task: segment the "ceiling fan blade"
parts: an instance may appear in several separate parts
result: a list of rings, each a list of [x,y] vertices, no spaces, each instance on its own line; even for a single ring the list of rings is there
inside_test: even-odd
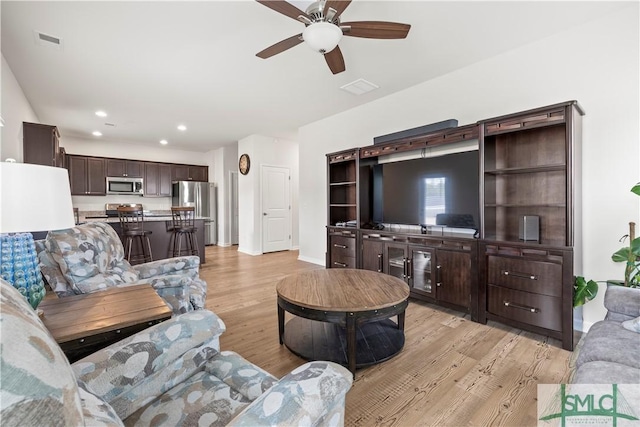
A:
[[[259,58],[265,59],[280,53],[297,45],[302,43],[302,34],[298,34],[283,40],[271,46],[256,54]]]
[[[345,36],[380,39],[401,39],[406,37],[412,25],[406,24],[382,21],[359,21],[357,22],[345,22],[340,24],[341,27],[350,26],[349,30],[342,29]]]
[[[327,16],[329,9],[332,8],[336,11],[335,17],[340,16],[349,5],[351,2],[351,0],[327,0],[323,12],[323,16]]]
[[[309,19],[309,17],[306,13],[289,3],[283,0],[255,0],[259,3],[277,12],[296,20],[298,20],[298,16],[303,16]]]
[[[325,59],[331,71],[334,75],[339,73],[345,71],[345,64],[343,56],[339,47],[337,45],[333,50],[329,52],[324,54]]]

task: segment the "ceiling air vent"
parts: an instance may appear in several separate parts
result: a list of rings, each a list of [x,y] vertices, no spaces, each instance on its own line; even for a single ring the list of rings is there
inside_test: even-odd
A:
[[[62,49],[62,39],[57,37],[36,31],[34,33],[36,43],[42,46],[51,47],[58,49]]]
[[[340,89],[344,90],[355,95],[361,95],[363,94],[379,88],[380,87],[364,79],[361,78],[340,87]]]

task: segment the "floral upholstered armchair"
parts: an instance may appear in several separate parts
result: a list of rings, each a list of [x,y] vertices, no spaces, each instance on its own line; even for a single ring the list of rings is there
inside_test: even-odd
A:
[[[19,292],[0,278],[0,322],[2,329],[0,395],[0,417],[3,426],[40,426],[49,425],[72,426],[222,426],[229,425],[246,426],[281,425],[338,426],[344,423],[345,397],[352,384],[352,374],[345,368],[331,362],[308,362],[280,380],[233,352],[220,351],[219,336],[225,329],[224,323],[211,311],[199,310],[179,315],[116,343],[70,365],[59,347],[36,314]]]
[[[36,242],[40,269],[46,280],[59,297],[100,291],[115,286],[129,286],[149,283],[171,308],[174,314],[184,313],[195,309],[204,309],[207,285],[199,276],[199,257],[195,256],[178,257],[131,266],[124,256],[124,250],[121,240],[113,228],[105,223],[96,222],[81,225],[68,229],[56,231],[50,231],[45,239]]]

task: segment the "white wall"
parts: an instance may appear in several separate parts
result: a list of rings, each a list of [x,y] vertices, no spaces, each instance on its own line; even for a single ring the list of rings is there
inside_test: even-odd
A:
[[[290,169],[291,177],[292,207],[291,213],[292,225],[291,231],[292,237],[292,248],[297,247],[299,239],[298,228],[298,196],[297,192],[299,176],[298,161],[299,154],[297,141],[293,141],[257,135],[253,135],[238,141],[238,156],[244,153],[249,154],[251,162],[249,175],[240,174],[238,179],[239,201],[239,251],[254,255],[262,254],[262,212],[260,202],[261,193],[260,178],[262,165],[286,167]]]
[[[347,148],[372,144],[373,137],[455,117],[462,126],[479,120],[570,100],[578,100],[586,112],[583,122],[583,228],[575,233],[582,233],[583,271],[574,272],[595,280],[622,277],[623,265],[611,262],[610,255],[621,246],[617,238],[626,233],[629,220],[638,220],[640,212],[639,198],[628,191],[640,179],[639,106],[639,3],[630,3],[627,7],[581,26],[503,54],[365,105],[308,125],[299,129],[300,155],[300,258],[324,265],[326,242],[326,171],[325,154]],[[605,316],[602,301],[604,290],[602,285],[597,300],[586,305],[584,310],[585,328]]]
[[[2,54],[0,73],[1,88],[0,97],[0,115],[4,121],[4,126],[0,128],[0,160],[3,161],[8,158],[12,158],[19,162],[23,161],[22,141],[23,137],[22,122],[40,123],[39,119],[28,101],[8,64]]]
[[[213,168],[215,172],[211,175],[212,169],[210,166],[210,181],[216,183],[217,187],[218,206],[217,215],[218,241],[217,244],[221,246],[228,246],[232,245],[231,238],[230,205],[230,192],[229,171],[237,171],[237,160],[238,154],[237,143],[215,149],[209,153],[214,153]]]

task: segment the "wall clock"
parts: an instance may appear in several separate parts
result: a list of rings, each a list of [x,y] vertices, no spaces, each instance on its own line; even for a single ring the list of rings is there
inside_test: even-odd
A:
[[[241,174],[246,175],[247,175],[250,169],[250,159],[248,154],[243,154],[240,156],[239,163],[239,170]]]

